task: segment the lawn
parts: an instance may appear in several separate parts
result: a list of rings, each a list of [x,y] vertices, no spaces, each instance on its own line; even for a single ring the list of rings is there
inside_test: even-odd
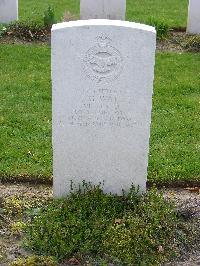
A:
[[[153,102],[153,110],[150,157],[149,166],[149,179],[158,181],[179,180],[200,180],[200,144],[199,140],[200,124],[200,74],[199,70],[200,58],[200,54],[185,53],[181,54],[169,53],[161,53],[157,56],[155,76],[155,86]]]
[[[187,15],[188,0],[127,0],[127,14],[126,19],[131,21],[144,22],[148,22],[149,18],[152,17],[159,21],[163,21],[172,27],[186,27]],[[54,8],[56,17],[58,21],[61,21],[65,12],[69,11],[77,16],[78,19],[79,15],[79,0],[45,0],[41,1],[35,0],[19,0],[19,9],[20,19],[25,20],[30,20],[30,18],[34,20],[41,20],[45,10],[47,9],[49,5]]]
[[[42,178],[48,179],[52,174],[51,128],[51,94],[50,71],[50,47],[46,46],[22,45],[0,45],[0,80],[1,94],[0,117],[0,177],[4,179],[27,177]],[[200,180],[199,162],[200,160],[200,144],[199,140],[200,124],[200,74],[199,70],[200,54],[184,53],[159,53],[156,60],[155,83],[153,106],[153,116],[148,178],[152,181],[198,180]]]
[[[0,70],[1,103],[0,108],[0,119],[1,123],[0,130],[0,171],[1,175],[24,175],[28,174],[33,175],[41,175],[49,176],[51,172],[51,95],[50,72],[50,48],[45,47],[23,46],[13,46],[15,45],[6,46],[0,45],[0,52],[1,55],[0,60],[1,65]]]

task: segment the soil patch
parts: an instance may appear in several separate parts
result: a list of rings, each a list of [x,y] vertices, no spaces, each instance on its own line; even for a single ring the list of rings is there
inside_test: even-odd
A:
[[[172,30],[167,38],[160,40],[157,41],[157,50],[160,51],[164,51],[181,52],[185,51],[200,52],[200,38],[195,35],[189,35],[182,31],[178,31]],[[195,37],[197,41],[197,37],[198,39],[198,43],[195,43]]]

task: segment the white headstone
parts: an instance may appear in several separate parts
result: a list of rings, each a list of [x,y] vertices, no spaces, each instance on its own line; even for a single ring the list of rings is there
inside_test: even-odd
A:
[[[193,34],[200,34],[200,0],[190,0],[189,2],[188,19],[187,32]]]
[[[121,194],[122,189],[127,190],[132,184],[139,185],[141,190],[145,190],[146,186],[148,158],[151,116],[156,38],[155,28],[148,26],[129,22],[106,20],[90,20],[62,23],[52,26],[52,71],[53,93],[53,161],[54,195],[58,197],[66,195],[69,191],[71,180],[78,185],[82,180],[89,181],[95,184],[105,181],[105,191]]]
[[[104,19],[121,20],[125,20],[126,8],[126,0],[81,0],[80,3],[80,15],[81,19]]]
[[[0,23],[9,23],[13,21],[18,20],[18,0],[0,0]]]

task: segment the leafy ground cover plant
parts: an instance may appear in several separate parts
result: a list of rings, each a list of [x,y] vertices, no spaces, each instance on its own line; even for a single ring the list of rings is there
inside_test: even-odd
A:
[[[28,41],[46,41],[48,38],[50,34],[49,25],[43,25],[43,24],[32,21],[18,21],[20,22],[15,22],[10,24],[5,27],[3,32],[2,33],[2,37],[7,36],[14,37],[12,38],[17,38],[21,40]]]
[[[167,24],[163,21],[159,21],[154,18],[155,17],[150,17],[148,21],[148,24],[155,27],[157,34],[157,39],[162,39],[167,37],[169,33],[169,28],[168,24]]]
[[[0,38],[3,37],[7,36],[28,42],[37,41],[49,41],[51,33],[51,29],[52,25],[57,23],[54,10],[51,6],[47,6],[49,7],[44,11],[43,17],[42,15],[43,20],[41,19],[35,20],[31,19],[27,20],[21,20],[11,23],[7,25],[0,24]],[[68,11],[65,11],[63,14],[62,21],[67,21],[79,19],[76,16]]]
[[[34,41],[38,40],[41,41],[45,41],[49,38],[52,25],[56,22],[54,10],[51,6],[47,6],[49,7],[44,11],[43,17],[43,21],[41,20],[31,20],[33,19],[27,20],[21,20],[11,23],[10,24],[5,26],[1,25],[0,28],[0,37],[8,36],[20,39],[26,41]]]
[[[138,189],[131,187],[127,195],[118,196],[111,194],[104,194],[101,185],[95,186],[84,182],[78,189],[73,187],[68,197],[59,200],[55,200],[35,216],[26,227],[25,245],[37,255],[54,256],[59,262],[75,255],[80,261],[86,257],[99,258],[106,263],[111,262],[117,265],[157,265],[173,254],[176,247],[176,236],[178,220],[174,207],[168,202],[154,189],[145,194],[140,194]]]
[[[7,31],[7,27],[6,24],[0,24],[0,37],[4,36],[6,31]]]
[[[11,266],[38,266],[36,265],[41,266],[56,266],[56,263],[53,258],[49,257],[35,256],[31,256],[27,258],[26,259],[20,258],[12,263],[11,262]]]
[[[55,18],[55,15],[54,10],[50,5],[48,8],[44,13],[43,19],[44,23],[44,25],[48,27],[48,26],[50,27],[57,22]]]
[[[189,35],[184,45],[184,47],[190,51],[199,52],[200,52],[200,35],[191,35],[190,37]]]

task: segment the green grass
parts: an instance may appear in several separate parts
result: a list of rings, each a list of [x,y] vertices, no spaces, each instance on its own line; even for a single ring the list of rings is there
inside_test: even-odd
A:
[[[0,178],[20,176],[30,176],[34,177],[38,176],[48,178],[52,173],[51,128],[51,95],[50,72],[50,48],[46,46],[18,45],[0,45],[0,82],[1,94],[0,117]],[[199,140],[200,124],[200,75],[199,70],[200,54],[185,53],[181,54],[175,53],[158,53],[156,62],[155,85],[153,107],[153,118],[151,136],[151,144],[149,166],[149,180],[156,181],[195,180],[200,180],[200,171],[199,167],[200,155],[200,144]]]
[[[68,11],[79,16],[79,1],[77,0],[44,0],[40,1],[36,0],[19,0],[19,16],[21,20],[29,20],[30,18],[37,21],[41,20],[44,14],[44,11],[46,11],[49,5],[54,9],[56,17],[57,20],[61,21],[65,12]]]
[[[155,77],[155,89],[153,105],[153,118],[151,140],[151,150],[149,168],[149,179],[158,181],[179,180],[200,180],[200,143],[199,139],[200,125],[200,74],[199,70],[200,58],[200,54],[184,53],[186,54],[163,53],[165,54],[158,54],[157,59]]]
[[[51,98],[50,71],[50,48],[45,47],[27,46],[6,46],[0,45],[0,52],[1,55],[0,60],[1,67],[0,74],[1,99],[0,112],[0,122],[1,120],[0,135],[0,171],[1,175],[41,175],[49,176],[51,173]]]
[[[127,0],[127,14],[126,19],[132,21],[143,22],[147,22],[150,17],[154,17],[157,21],[163,21],[170,26],[182,27],[186,25],[188,0]],[[41,1],[35,0],[19,0],[19,8],[20,19],[27,20],[31,18],[34,20],[41,20],[45,10],[49,7],[47,6],[50,5],[54,8],[56,17],[60,22],[63,17],[64,11],[69,11],[79,17],[79,0],[45,0]]]
[[[127,20],[139,22],[148,22],[149,18],[152,17],[159,21],[163,21],[171,27],[185,27],[186,25],[187,17],[188,1],[186,0],[127,0]]]

